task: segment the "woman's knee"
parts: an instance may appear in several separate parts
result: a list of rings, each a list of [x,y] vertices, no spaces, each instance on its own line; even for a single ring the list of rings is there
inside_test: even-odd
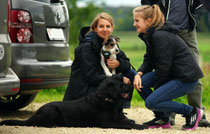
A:
[[[146,101],[145,99],[145,105],[148,109],[152,110],[155,109],[155,104],[153,99],[150,99],[150,97],[147,97]]]
[[[159,98],[156,98],[150,95],[150,96],[147,97],[145,101],[145,105],[148,109],[153,110],[158,109],[158,104],[162,102],[159,100],[157,99]]]

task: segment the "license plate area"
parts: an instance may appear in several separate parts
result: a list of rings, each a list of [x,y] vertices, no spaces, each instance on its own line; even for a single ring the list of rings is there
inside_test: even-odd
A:
[[[63,29],[59,28],[47,28],[47,35],[48,33],[49,40],[54,40],[52,41],[57,40],[62,41],[60,40],[65,40]]]

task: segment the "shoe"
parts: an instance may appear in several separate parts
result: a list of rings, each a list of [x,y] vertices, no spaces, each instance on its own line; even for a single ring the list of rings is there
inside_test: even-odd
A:
[[[171,113],[169,117],[170,122],[171,126],[174,126],[175,124],[175,119],[176,113]]]
[[[153,120],[143,123],[143,125],[147,126],[149,128],[170,128],[171,126],[169,119],[170,118],[164,119],[165,120],[156,117],[156,118],[153,119]]]
[[[198,124],[199,127],[210,127],[210,124],[206,118],[205,114],[204,114]]]
[[[197,108],[194,107],[192,113],[191,111],[190,115],[187,115],[185,116],[186,120],[186,124],[181,127],[185,130],[194,130],[198,125],[199,120],[200,122],[201,116],[201,109]]]

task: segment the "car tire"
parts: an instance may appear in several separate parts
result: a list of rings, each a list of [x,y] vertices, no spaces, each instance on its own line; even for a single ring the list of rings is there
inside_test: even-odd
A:
[[[20,95],[10,96],[4,97],[0,97],[0,111],[14,111],[22,108],[30,104],[35,98],[37,94],[36,92],[35,94],[25,95]]]

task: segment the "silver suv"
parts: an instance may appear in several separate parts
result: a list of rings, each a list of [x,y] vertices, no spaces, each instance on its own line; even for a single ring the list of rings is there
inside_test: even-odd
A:
[[[0,31],[4,33],[4,36],[0,36],[0,41],[8,39],[7,43],[5,43],[4,53],[8,56],[8,60],[6,64],[1,62],[0,69],[2,65],[7,66],[9,71],[3,71],[5,75],[2,77],[6,77],[6,73],[14,72],[14,75],[17,75],[20,81],[20,86],[12,96],[6,88],[6,86],[1,86],[1,84],[5,82],[0,82],[0,106],[0,110],[14,110],[19,109],[29,104],[35,97],[37,93],[40,89],[44,89],[57,87],[68,83],[70,74],[70,70],[72,62],[70,59],[70,53],[68,41],[69,41],[69,22],[68,9],[64,0],[0,0],[0,21],[1,29]],[[9,67],[9,63],[10,55],[11,55],[11,64]],[[16,80],[18,85],[19,80]],[[6,92],[3,95],[2,92]],[[11,53],[10,52],[10,46],[11,48]],[[0,47],[1,50],[1,44]]]

